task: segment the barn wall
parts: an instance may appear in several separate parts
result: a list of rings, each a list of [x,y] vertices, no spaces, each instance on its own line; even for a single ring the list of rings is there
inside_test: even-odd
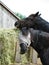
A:
[[[9,14],[9,10],[8,12],[5,8],[2,8],[4,7],[0,5],[0,28],[14,28],[14,24],[17,20],[10,12]]]

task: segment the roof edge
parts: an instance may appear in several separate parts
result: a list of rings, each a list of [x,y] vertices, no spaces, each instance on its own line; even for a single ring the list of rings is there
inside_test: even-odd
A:
[[[11,10],[1,1],[0,0],[0,5],[1,5],[8,11],[18,20],[19,20],[19,19],[12,10]]]

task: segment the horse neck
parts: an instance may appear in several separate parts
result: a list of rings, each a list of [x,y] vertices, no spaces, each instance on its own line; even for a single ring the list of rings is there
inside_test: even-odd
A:
[[[39,32],[40,31],[36,30],[31,29],[30,33],[31,31],[31,47],[32,47],[40,54],[42,51],[43,53],[43,48],[39,47],[40,45],[38,42],[38,36]]]
[[[45,32],[49,32],[49,23],[41,17],[37,16],[34,21],[35,25],[34,28],[35,26],[35,30],[37,27],[37,29],[45,31]]]
[[[35,46],[36,48],[36,43],[38,40],[37,39],[38,35],[38,31],[33,29],[32,27],[30,30],[31,38],[32,46],[34,47]]]

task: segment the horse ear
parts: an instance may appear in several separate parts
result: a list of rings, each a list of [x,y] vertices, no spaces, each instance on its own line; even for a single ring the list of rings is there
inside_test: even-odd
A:
[[[29,15],[29,18],[33,19],[33,17],[40,16],[42,14],[39,14],[39,11],[34,14]]]
[[[38,15],[41,16],[41,13]]]
[[[40,11],[36,12],[35,16],[34,14],[35,17],[38,16],[39,12]]]

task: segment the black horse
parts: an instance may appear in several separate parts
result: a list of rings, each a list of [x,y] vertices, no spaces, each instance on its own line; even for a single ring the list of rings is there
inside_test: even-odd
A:
[[[22,27],[33,28],[37,30],[41,30],[47,32],[49,32],[49,23],[46,21],[41,17],[40,18],[41,13],[40,15],[38,11],[37,13],[33,14],[32,14],[29,16],[21,20],[19,20],[15,22],[15,26],[21,29]]]
[[[19,35],[20,45],[21,50],[20,53],[23,54],[26,52],[28,47],[30,46],[34,48],[36,50],[40,57],[41,61],[43,65],[49,65],[49,33],[44,32],[39,30],[34,30],[33,28],[27,29],[28,28],[25,28],[21,29],[21,31]],[[27,33],[27,34],[26,35],[26,33]]]

